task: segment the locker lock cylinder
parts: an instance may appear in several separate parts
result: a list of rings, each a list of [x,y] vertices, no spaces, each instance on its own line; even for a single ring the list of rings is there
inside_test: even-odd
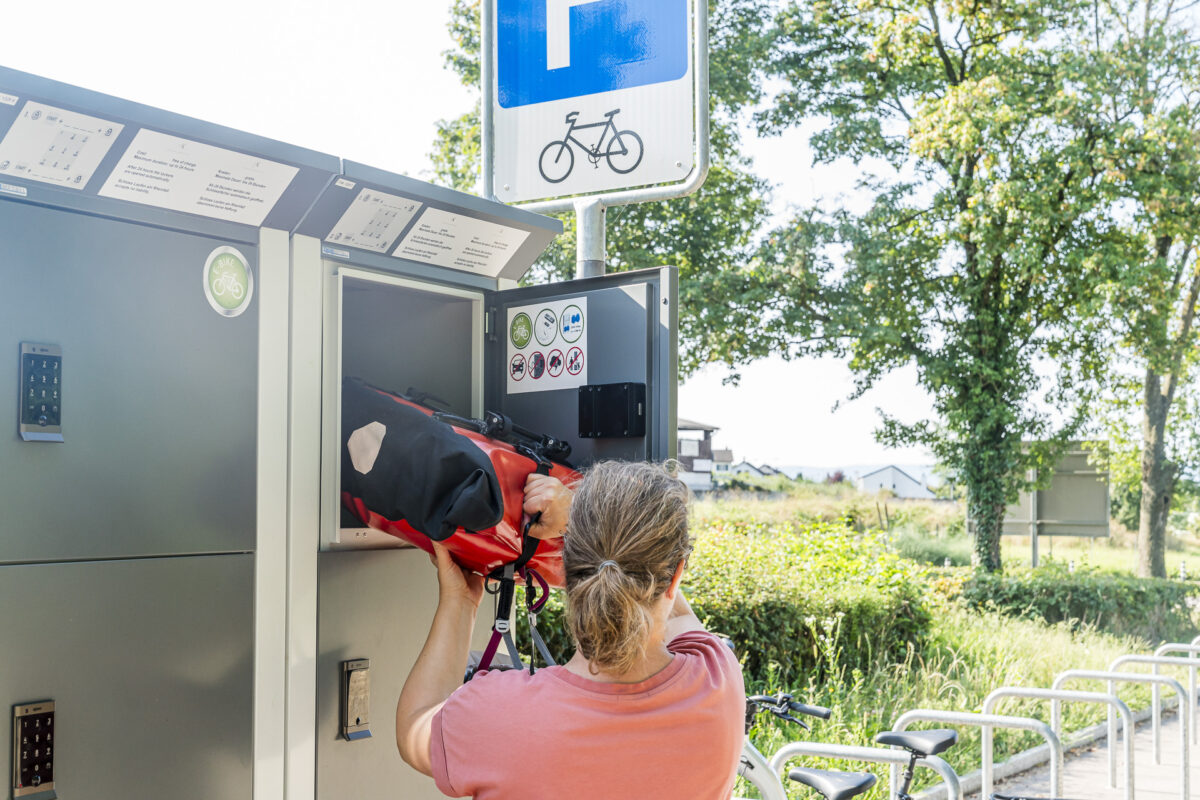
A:
[[[372,737],[369,728],[369,708],[370,698],[369,659],[352,659],[342,662],[341,689],[341,706],[342,710],[341,729],[342,736],[349,742]]]

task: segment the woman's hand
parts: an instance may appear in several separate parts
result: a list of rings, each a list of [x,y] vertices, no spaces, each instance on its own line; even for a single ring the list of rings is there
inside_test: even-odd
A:
[[[481,601],[484,589],[484,578],[459,566],[453,559],[448,549],[437,542],[432,542],[434,553],[431,558],[438,570],[439,592],[440,602],[466,602],[472,611],[477,609]]]
[[[573,492],[567,488],[556,478],[534,473],[529,475],[526,481],[523,508],[524,513],[532,518],[540,511],[541,517],[530,527],[530,535],[541,540],[561,537],[565,531],[569,517],[571,503],[573,499]]]

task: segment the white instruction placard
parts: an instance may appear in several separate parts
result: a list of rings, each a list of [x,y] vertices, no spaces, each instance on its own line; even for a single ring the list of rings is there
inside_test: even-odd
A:
[[[102,196],[254,226],[260,225],[299,171],[295,167],[153,131],[143,129],[139,131],[100,191]]]
[[[30,101],[25,104],[17,118],[0,143],[0,173],[79,190],[86,186],[124,127],[118,123]]]
[[[507,361],[508,365],[507,394],[513,394],[575,388],[587,384],[587,348],[588,325],[586,296],[564,300],[556,300],[509,308],[507,318]]]
[[[432,208],[426,208],[415,225],[411,228],[392,256],[494,277],[501,272],[529,235],[529,231],[505,226],[463,215]]]
[[[387,251],[422,206],[421,202],[371,189],[363,188],[325,239],[329,242],[346,245],[382,253]]]

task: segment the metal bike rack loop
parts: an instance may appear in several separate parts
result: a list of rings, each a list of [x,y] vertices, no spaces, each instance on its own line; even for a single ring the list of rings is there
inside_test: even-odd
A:
[[[840,758],[857,761],[892,764],[893,772],[898,771],[900,765],[909,763],[908,752],[886,748],[877,748],[804,741],[790,743],[784,746],[770,758],[770,766],[777,775],[789,759],[800,756],[814,756],[826,758]],[[917,759],[916,765],[935,770],[940,775],[950,793],[951,800],[965,800],[958,776],[946,761],[934,755]],[[895,793],[896,785],[894,781],[888,796]]]
[[[1152,666],[1152,674],[1158,674],[1158,666],[1174,666],[1194,669],[1197,665],[1195,659],[1189,657],[1167,656],[1151,656],[1134,654],[1117,657],[1109,666],[1109,671],[1118,671],[1118,668],[1128,664],[1147,664]],[[1156,761],[1159,755],[1159,745],[1161,721],[1161,710],[1156,692],[1151,712]],[[1110,735],[1113,728],[1114,722],[1110,717],[1109,723]],[[1195,694],[1190,694],[1190,703],[1195,704]],[[1181,725],[1185,724],[1181,715]],[[1184,699],[1181,695],[1181,705]]]
[[[1134,800],[1133,714],[1125,703],[1113,695],[1103,693],[1017,687],[1001,687],[990,693],[984,701],[983,711],[986,715],[992,713],[997,702],[1003,697],[1020,697],[1051,700],[1055,699],[1082,702],[1095,702],[1104,703],[1116,708],[1125,722],[1125,733],[1123,739],[1125,754],[1125,800]],[[983,731],[985,746],[991,748],[992,733],[989,727],[985,727]],[[1116,787],[1115,762],[1110,761],[1110,785]],[[984,777],[990,790],[990,769]],[[1108,743],[1111,752],[1114,746],[1111,738]]]
[[[1197,742],[1197,678],[1200,667],[1200,659],[1195,658],[1200,651],[1200,635],[1191,644],[1175,643],[1165,643],[1155,650],[1154,657],[1161,657],[1166,656],[1170,653],[1188,653],[1189,669],[1189,696],[1191,700],[1191,706],[1189,715],[1190,723],[1190,736],[1193,743]],[[1159,709],[1159,691],[1155,685],[1153,699],[1154,709]],[[1156,664],[1152,664],[1152,674],[1158,675],[1159,666]],[[1181,706],[1180,714],[1184,713]]]
[[[1187,703],[1188,696],[1179,682],[1173,678],[1166,676],[1087,670],[1068,670],[1059,674],[1052,685],[1052,689],[1059,689],[1067,680],[1078,679],[1106,680],[1112,693],[1116,682],[1152,684],[1156,690],[1161,685],[1166,685],[1176,692],[1181,707]],[[1189,785],[1190,779],[1188,734],[1187,725],[1180,721],[1181,773],[1181,788],[1183,800],[1189,800]],[[1061,729],[1060,701],[1053,700],[1052,705],[1051,727],[1058,733]],[[1157,731],[1155,731],[1154,750],[1155,763],[1161,763],[1161,750]],[[1112,758],[1113,749],[1110,745],[1110,773],[1113,769]],[[1112,710],[1110,705],[1109,715],[1112,722]],[[1113,734],[1110,726],[1109,735]]]
[[[1038,733],[1046,739],[1051,751],[1050,768],[1050,781],[1053,795],[1062,796],[1062,770],[1064,754],[1060,739],[1049,725],[1033,718],[928,709],[915,709],[902,714],[893,725],[892,731],[904,731],[912,722],[923,721],[977,726],[983,729],[982,760],[982,780],[981,797],[986,798],[991,795],[993,786],[993,756],[990,730],[995,727],[1030,730]],[[892,767],[890,793],[895,793],[899,778],[899,763],[906,763],[906,758]]]

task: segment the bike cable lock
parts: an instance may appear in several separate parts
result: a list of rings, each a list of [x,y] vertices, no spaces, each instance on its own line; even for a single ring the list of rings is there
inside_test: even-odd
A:
[[[494,590],[489,584],[487,591],[496,596],[494,619],[491,636],[477,666],[467,672],[464,682],[469,681],[478,671],[488,670],[503,640],[513,668],[521,670],[525,667],[512,634],[510,620],[517,576],[523,577],[526,587],[526,610],[532,642],[529,669],[531,675],[534,671],[534,648],[547,666],[553,666],[555,662],[537,628],[537,617],[548,599],[549,589],[547,582],[538,572],[526,566],[536,553],[541,540],[530,535],[531,528],[541,520],[540,510],[530,518],[522,530],[522,551],[517,559],[492,572],[486,579],[496,582]],[[536,460],[538,474],[549,475],[550,462],[531,449],[518,446],[517,451]],[[534,588],[535,581],[541,589],[535,598]]]

